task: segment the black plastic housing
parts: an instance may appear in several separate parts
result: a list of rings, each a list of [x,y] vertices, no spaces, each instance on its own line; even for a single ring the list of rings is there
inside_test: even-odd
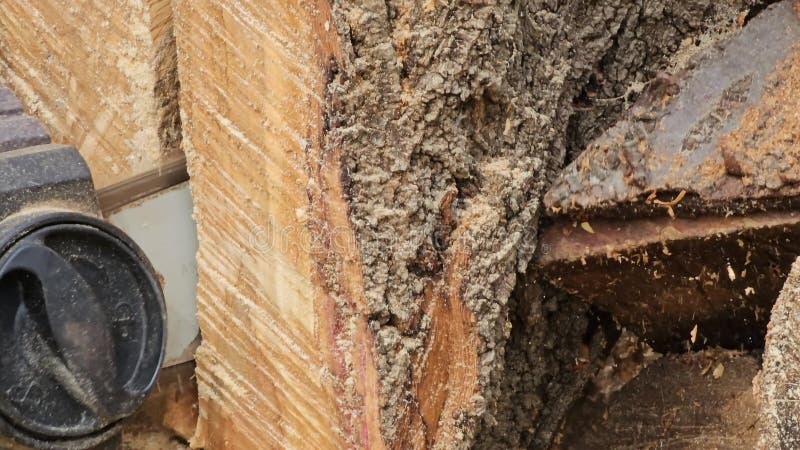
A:
[[[120,423],[139,408],[155,383],[164,357],[166,338],[165,304],[157,275],[138,246],[120,230],[102,220],[89,168],[75,148],[52,144],[48,135],[36,121],[22,114],[22,107],[11,93],[0,86],[0,448],[7,448],[2,439],[38,449],[112,449],[120,447]]]

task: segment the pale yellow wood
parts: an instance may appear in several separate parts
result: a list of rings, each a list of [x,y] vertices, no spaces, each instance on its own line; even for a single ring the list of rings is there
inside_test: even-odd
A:
[[[382,448],[378,426],[377,379],[364,309],[360,256],[356,245],[329,245],[353,242],[340,181],[341,170],[336,149],[323,150],[327,72],[337,56],[338,42],[329,20],[327,1],[247,0],[231,2],[180,0],[174,3],[185,149],[189,163],[200,243],[198,307],[203,342],[196,356],[200,404],[200,421],[193,445],[210,449],[297,449]]]
[[[170,0],[4,0],[0,6],[0,79],[17,93],[27,110],[43,122],[55,141],[75,145],[89,162],[98,189],[159,166],[166,159],[174,158],[179,151],[174,43],[172,35]]]

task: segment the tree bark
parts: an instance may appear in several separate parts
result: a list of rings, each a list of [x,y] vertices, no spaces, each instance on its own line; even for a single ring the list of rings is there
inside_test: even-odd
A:
[[[760,437],[757,448],[761,449],[784,448],[796,448],[800,443],[800,340],[797,335],[800,320],[797,313],[800,300],[800,259],[794,265],[783,289],[773,308],[766,338],[766,343],[761,371],[754,381],[755,392],[759,407],[759,425]]]
[[[613,335],[604,329],[604,316],[547,285],[528,264],[537,246],[542,196],[558,170],[622,114],[660,71],[680,71],[693,54],[744,24],[752,0],[599,0],[352,1],[290,0],[173,0],[138,0],[81,2],[6,0],[0,10],[0,74],[58,139],[77,144],[91,166],[100,189],[157,167],[179,155],[180,125],[191,176],[200,245],[198,305],[203,342],[196,356],[200,419],[191,443],[204,448],[548,448]],[[176,106],[180,84],[180,120]]]
[[[713,42],[745,7],[740,2],[510,1],[453,3],[404,1],[316,2],[241,1],[228,4],[178,0],[175,10],[185,147],[190,167],[200,242],[199,312],[204,341],[197,355],[201,423],[192,443],[209,448],[347,447],[362,448],[548,447],[568,406],[580,393],[592,360],[602,353],[603,336],[589,308],[548,290],[527,267],[536,245],[541,195],[568,155],[601,130],[597,117],[614,122],[639,85],[679,63],[666,56]]]

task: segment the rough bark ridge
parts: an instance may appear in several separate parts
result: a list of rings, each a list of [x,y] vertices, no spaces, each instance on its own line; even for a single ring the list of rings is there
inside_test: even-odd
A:
[[[617,333],[606,331],[599,317],[592,313],[586,303],[566,295],[527,274],[520,279],[509,302],[509,312],[513,331],[505,347],[505,366],[497,404],[492,415],[485,419],[478,440],[477,448],[485,449],[506,448],[547,448],[558,432],[563,420],[574,401],[581,397],[586,384],[599,369],[609,345]]]
[[[800,370],[800,337],[796,334],[800,320],[797,312],[800,299],[800,259],[794,265],[781,294],[773,307],[763,358],[762,370],[754,381],[754,389],[759,406],[759,429],[761,433],[757,449],[796,448],[800,445]]]
[[[667,64],[666,55],[677,51],[685,37],[696,35],[721,18],[732,25],[742,1],[691,0],[686,2],[605,0],[601,1],[484,1],[456,3],[366,0],[362,2],[334,2],[334,25],[342,38],[343,62],[334,70],[329,88],[328,145],[342,150],[343,179],[364,264],[365,290],[375,342],[382,400],[381,428],[388,445],[396,447],[451,445],[465,448],[473,443],[479,426],[478,446],[524,446],[548,441],[549,437],[535,438],[534,420],[549,413],[543,398],[515,411],[510,405],[520,389],[546,385],[548,376],[532,374],[533,383],[503,383],[507,341],[514,345],[541,345],[541,339],[526,339],[527,333],[545,325],[546,319],[526,320],[527,328],[510,341],[509,300],[519,272],[524,272],[535,247],[541,193],[565,158],[569,129],[584,140],[597,131],[576,116],[575,100],[590,90],[605,94],[625,92],[634,82],[645,83]],[[514,370],[532,372],[549,370],[524,364]],[[450,327],[455,313],[467,326],[456,329]],[[457,372],[464,380],[447,379]]]

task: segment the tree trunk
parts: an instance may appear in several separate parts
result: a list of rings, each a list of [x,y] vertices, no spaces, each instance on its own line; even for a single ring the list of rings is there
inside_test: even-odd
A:
[[[175,11],[182,93],[181,104],[201,244],[199,309],[204,341],[197,356],[201,419],[193,444],[209,448],[338,447],[447,448],[548,446],[567,407],[581,391],[590,360],[602,354],[603,339],[588,308],[542,288],[534,273],[521,278],[536,246],[540,196],[569,151],[576,151],[617,117],[638,86],[683,60],[666,58],[680,49],[682,57],[728,32],[744,5],[732,2],[474,2],[454,4],[395,0],[351,2],[237,2],[230,4],[178,0]]]

